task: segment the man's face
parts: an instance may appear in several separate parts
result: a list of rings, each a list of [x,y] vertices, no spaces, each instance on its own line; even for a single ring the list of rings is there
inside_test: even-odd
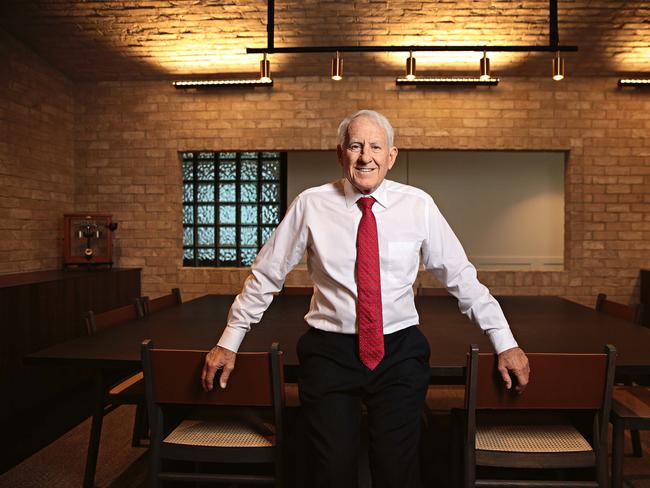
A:
[[[339,145],[337,148],[338,160],[345,172],[346,177],[361,193],[370,194],[380,186],[389,170],[393,167],[398,151],[396,147],[388,147],[387,137],[383,128],[371,118],[361,116],[354,119],[349,125],[346,138],[343,146]]]

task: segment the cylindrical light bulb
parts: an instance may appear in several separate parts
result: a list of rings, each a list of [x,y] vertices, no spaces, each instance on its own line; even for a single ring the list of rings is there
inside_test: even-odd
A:
[[[336,56],[332,58],[331,63],[331,79],[337,81],[342,80],[343,76],[343,59],[339,55],[337,50]]]
[[[270,62],[267,58],[267,54],[265,52],[263,58],[260,62],[260,80],[266,82],[271,81]]]
[[[552,77],[554,81],[559,81],[564,79],[564,74],[565,70],[564,59],[560,55],[559,50],[553,60],[552,66],[553,71],[553,75]]]
[[[480,61],[480,80],[485,81],[489,80],[491,75],[490,74],[490,61],[488,57],[487,59],[486,52],[484,51],[482,59]]]
[[[416,71],[416,61],[414,57],[412,56],[412,52],[409,52],[409,56],[406,61],[406,76],[405,76],[407,80],[412,81],[415,79]]]

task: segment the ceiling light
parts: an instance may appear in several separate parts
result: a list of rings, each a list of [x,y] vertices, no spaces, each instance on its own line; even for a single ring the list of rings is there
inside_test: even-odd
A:
[[[499,84],[499,78],[489,78],[484,80],[478,77],[415,77],[411,80],[406,77],[399,77],[395,80],[397,85],[461,85],[469,86],[474,85],[486,85],[491,86]]]
[[[275,0],[267,0],[267,40],[266,47],[246,48],[246,54],[269,54],[280,53],[284,54],[307,53],[326,53],[337,52],[336,59],[332,59],[332,76],[342,76],[342,72],[339,53],[352,52],[410,52],[407,60],[405,77],[396,79],[398,84],[439,83],[469,83],[494,85],[498,83],[498,79],[490,78],[489,61],[486,55],[486,51],[495,52],[557,52],[557,71],[563,77],[563,61],[558,54],[563,51],[578,51],[578,46],[561,45],[559,41],[557,0],[549,0],[549,45],[465,45],[452,45],[448,44],[431,46],[403,45],[397,46],[393,45],[373,46],[343,45],[276,47],[274,42],[275,22]],[[479,83],[469,80],[450,79],[419,81],[415,74],[415,59],[412,54],[416,51],[425,52],[483,52],[480,76],[483,80]]]
[[[482,81],[486,81],[490,79],[491,78],[490,73],[490,61],[488,57],[487,59],[486,53],[484,50],[482,59],[480,61],[480,78]]]
[[[416,61],[412,54],[412,51],[409,51],[409,56],[406,61],[406,73],[405,78],[410,81],[411,81],[415,80],[416,76],[415,77],[416,69]]]
[[[553,74],[552,78],[556,81],[564,80],[565,65],[564,67],[564,59],[560,56],[560,52],[558,50],[552,64]]]
[[[646,87],[650,88],[650,78],[632,78],[628,79],[618,79],[618,86],[623,87],[629,86],[630,87]]]
[[[260,62],[260,80],[267,83],[271,81],[270,61],[267,58],[267,53],[263,53],[263,58]]]
[[[338,50],[336,53],[336,57],[333,57],[331,61],[331,79],[337,81],[343,80],[343,59],[339,55]]]
[[[175,81],[172,83],[174,87],[178,89],[199,88],[225,87],[242,86],[273,86],[273,81],[269,79],[268,80],[258,79],[223,79],[221,80],[199,80]]]
[[[187,89],[194,88],[198,89],[205,88],[226,87],[247,86],[272,86],[273,82],[270,76],[270,63],[265,52],[262,60],[260,62],[260,77],[256,79],[225,79],[203,80],[191,80],[175,81],[171,84],[178,89]]]

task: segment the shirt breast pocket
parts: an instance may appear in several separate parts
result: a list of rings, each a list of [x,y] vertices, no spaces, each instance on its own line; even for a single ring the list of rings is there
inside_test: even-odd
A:
[[[420,246],[419,242],[411,241],[397,241],[388,243],[388,256],[389,260],[388,267],[389,272],[392,278],[400,283],[406,284],[410,284],[414,281],[417,274],[419,263],[419,252]]]

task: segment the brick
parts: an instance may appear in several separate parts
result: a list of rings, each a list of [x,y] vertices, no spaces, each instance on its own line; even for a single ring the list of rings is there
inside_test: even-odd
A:
[[[165,82],[111,82],[74,84],[18,44],[14,43],[25,70],[11,75],[15,86],[11,96],[0,94],[0,107],[11,110],[12,129],[7,140],[0,141],[0,174],[18,181],[7,187],[3,181],[0,208],[8,249],[0,248],[0,272],[58,264],[47,252],[59,247],[35,231],[34,248],[17,245],[25,236],[14,231],[34,232],[38,227],[22,228],[23,223],[46,222],[57,230],[63,213],[77,209],[110,211],[119,216],[120,262],[121,266],[144,266],[143,293],[163,292],[180,283],[186,296],[237,292],[248,271],[233,269],[182,269],[178,150],[211,149],[332,149],[336,143],[335,130],[341,118],[355,109],[370,106],[383,110],[395,123],[399,146],[411,149],[473,149],[504,150],[523,149],[568,150],[566,196],[567,216],[565,273],[537,274],[525,271],[480,273],[488,286],[505,293],[561,294],[592,306],[595,292],[608,287],[613,295],[631,301],[637,291],[630,279],[642,264],[647,266],[650,200],[646,179],[650,176],[647,107],[638,97],[612,89],[610,79],[571,77],[565,84],[510,76],[494,89],[465,91],[396,88],[393,76],[347,77],[341,85],[333,83],[325,76],[277,77],[273,90],[233,90],[216,93],[186,93],[175,91]],[[49,102],[36,110],[15,94],[38,92],[39,88]],[[296,269],[286,280],[294,285],[309,284],[306,269]],[[8,155],[20,155],[20,165],[7,165]],[[417,279],[430,284],[436,280],[421,272]],[[408,5],[400,3],[388,7],[404,13]],[[290,22],[298,23],[305,12],[297,12]],[[382,39],[384,35],[369,29],[371,38]],[[41,87],[30,79],[47,81]],[[352,7],[334,2],[340,9]]]

